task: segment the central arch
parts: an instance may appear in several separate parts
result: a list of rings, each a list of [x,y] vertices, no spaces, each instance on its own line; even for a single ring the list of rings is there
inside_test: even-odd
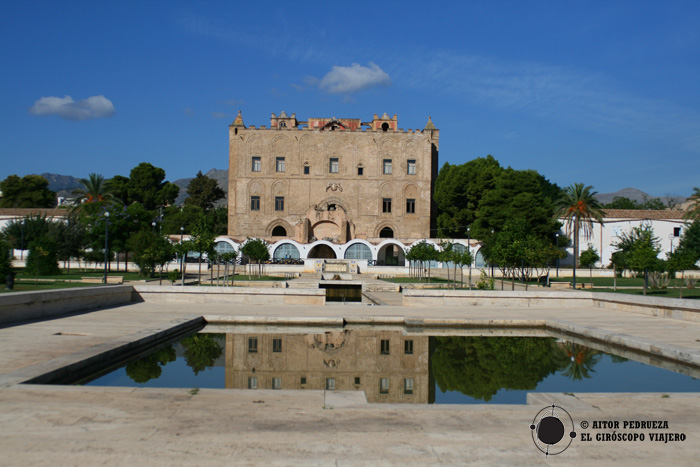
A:
[[[318,244],[311,249],[308,254],[307,258],[318,259],[335,259],[337,258],[336,254],[332,248],[328,245],[324,244]]]

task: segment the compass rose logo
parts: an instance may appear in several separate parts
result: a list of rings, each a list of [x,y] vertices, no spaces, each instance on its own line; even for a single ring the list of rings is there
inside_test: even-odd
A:
[[[560,454],[566,450],[571,444],[573,440],[577,435],[574,430],[575,426],[572,418],[566,410],[559,406],[553,405],[544,408],[538,412],[530,426],[533,441],[537,448],[547,456]],[[564,434],[569,430],[568,437]]]

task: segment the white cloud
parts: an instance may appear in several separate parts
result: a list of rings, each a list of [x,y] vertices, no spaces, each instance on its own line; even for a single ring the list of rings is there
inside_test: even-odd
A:
[[[326,92],[334,94],[346,94],[377,86],[387,86],[391,84],[391,80],[388,74],[373,62],[369,62],[368,68],[355,63],[348,67],[334,66],[330,72],[326,74],[320,82],[319,87]]]
[[[71,96],[57,97],[43,97],[36,101],[35,104],[28,110],[31,114],[40,116],[49,115],[57,115],[62,118],[75,121],[99,118],[111,117],[115,111],[113,103],[102,95],[90,97],[84,100],[74,101]]]

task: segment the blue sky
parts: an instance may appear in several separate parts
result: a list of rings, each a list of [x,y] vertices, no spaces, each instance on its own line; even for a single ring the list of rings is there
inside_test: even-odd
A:
[[[536,170],[562,187],[582,181],[602,193],[635,186],[655,196],[670,194],[688,196],[700,178],[700,1],[589,1],[349,2],[133,2],[125,1],[2,2],[0,13],[0,177],[48,172],[84,177],[93,171],[111,178],[146,160],[165,169],[169,180],[194,176],[198,170],[227,169],[228,127],[240,108],[246,125],[268,125],[271,112],[296,113],[298,118],[334,116],[370,119],[374,113],[398,114],[400,128],[423,128],[429,115],[441,131],[440,161],[458,164],[491,153],[503,166]]]

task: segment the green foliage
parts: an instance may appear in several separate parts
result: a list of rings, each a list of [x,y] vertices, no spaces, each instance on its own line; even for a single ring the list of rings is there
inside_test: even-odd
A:
[[[615,246],[618,250],[612,254],[612,261],[618,268],[629,269],[640,273],[645,270],[658,271],[663,270],[665,266],[663,261],[658,258],[658,255],[661,250],[659,239],[654,236],[653,227],[639,226],[641,227],[634,227],[631,232],[623,233]]]
[[[659,198],[648,198],[645,194],[642,204],[636,201],[628,198],[618,196],[614,197],[612,202],[605,205],[604,208],[609,209],[645,210],[664,210],[666,207]]]
[[[556,346],[556,340],[552,338],[510,337],[435,337],[435,349],[431,357],[432,370],[437,384],[441,391],[457,391],[477,399],[488,401],[501,389],[514,390],[533,390],[542,379],[566,366],[566,356]]]
[[[58,264],[58,246],[55,240],[47,236],[34,240],[29,246],[29,252],[26,261],[26,270],[33,275],[57,275],[61,273]]]
[[[480,274],[480,278],[476,284],[477,290],[494,290],[495,281],[493,277],[489,277],[485,271],[481,270]]]
[[[21,219],[16,219],[11,221],[3,227],[2,234],[12,248],[19,249],[26,249],[30,243],[48,235],[50,226],[54,221],[43,214],[37,214],[35,215],[28,215]]]
[[[467,227],[471,227],[472,237],[487,240],[493,231],[500,231],[508,218],[519,217],[525,219],[529,230],[538,235],[552,238],[559,227],[553,217],[553,202],[558,196],[560,189],[533,170],[520,171],[509,168],[502,168],[491,155],[484,158],[478,158],[461,165],[445,164],[440,171],[436,180],[435,199],[438,209],[437,224],[439,237],[467,238]]]
[[[152,379],[158,378],[162,372],[162,367],[171,362],[176,361],[176,351],[172,346],[168,346],[151,354],[127,364],[125,369],[127,376],[137,383],[142,384],[147,382]]]
[[[217,201],[225,198],[225,193],[218,185],[216,180],[204,175],[199,171],[194,179],[190,181],[187,191],[188,198],[184,201],[186,205],[193,205],[201,208],[206,212],[212,209]]]
[[[582,267],[587,268],[592,268],[596,262],[600,260],[600,256],[598,255],[597,251],[590,242],[588,245],[588,249],[582,252],[580,256],[579,262]]]
[[[56,193],[48,189],[49,183],[47,179],[38,175],[28,175],[21,178],[16,175],[10,175],[0,183],[0,190],[2,193],[0,200],[0,208],[52,208],[56,206]]]
[[[692,203],[684,215],[686,219],[695,221],[700,220],[700,187],[694,187],[694,191],[692,195],[687,199]]]
[[[171,182],[165,181],[165,171],[149,163],[143,162],[131,170],[127,187],[128,203],[140,202],[146,210],[153,210],[173,203],[179,192],[179,187]]]
[[[566,223],[567,231],[573,236],[574,244],[574,261],[577,262],[579,257],[579,239],[581,230],[583,230],[584,237],[587,241],[592,237],[593,221],[603,224],[604,211],[601,205],[595,196],[598,193],[593,190],[592,186],[586,186],[582,183],[575,183],[565,189],[556,204],[556,213],[557,217],[566,219]]]
[[[267,244],[264,240],[257,238],[250,238],[240,247],[240,252],[247,256],[252,262],[257,263],[268,261],[270,257],[268,247],[267,249]]]
[[[4,238],[0,237],[0,283],[5,283],[7,275],[13,272],[12,265],[12,259],[11,248],[7,242]]]
[[[102,175],[94,173],[90,173],[88,179],[78,179],[82,186],[79,188],[73,191],[73,195],[77,195],[76,204],[79,209],[83,204],[97,202],[109,204],[116,202],[116,198],[114,196],[109,183]]]
[[[184,355],[187,365],[192,368],[193,372],[197,375],[201,371],[214,365],[215,360],[220,357],[223,352],[223,348],[216,340],[221,338],[216,335],[199,333],[182,340],[182,344],[185,349]]]
[[[141,275],[147,277],[153,274],[157,267],[163,268],[164,264],[173,259],[174,255],[174,247],[166,238],[156,233],[149,230],[142,230],[132,235],[127,242],[127,246],[128,250],[133,252],[133,261],[138,265]]]
[[[700,219],[697,219],[690,224],[685,226],[680,242],[674,253],[678,253],[679,255],[686,256],[692,265],[700,261]]]
[[[173,284],[182,277],[181,276],[179,269],[175,269],[171,271],[167,274],[167,279]]]

